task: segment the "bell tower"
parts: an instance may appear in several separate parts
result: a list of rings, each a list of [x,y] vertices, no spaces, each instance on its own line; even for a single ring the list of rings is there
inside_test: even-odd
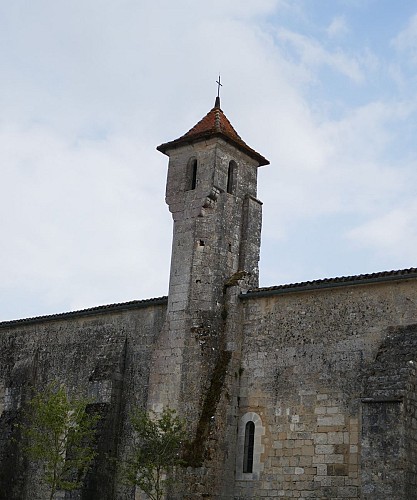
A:
[[[173,237],[167,315],[166,322],[155,351],[150,386],[149,408],[158,412],[164,407],[176,408],[187,421],[191,433],[190,440],[194,443],[192,453],[195,466],[201,465],[204,454],[204,435],[208,433],[209,420],[213,417],[231,354],[226,332],[226,319],[228,314],[227,291],[229,286],[239,286],[241,291],[258,286],[258,267],[260,244],[262,203],[257,199],[257,168],[270,162],[247,145],[237,133],[221,109],[219,96],[213,108],[192,128],[180,138],[160,145],[157,149],[169,157],[166,193],[166,201],[173,218]]]
[[[166,191],[166,201],[173,216],[174,224],[168,310],[174,312],[186,301],[190,307],[193,302],[198,302],[197,309],[215,312],[218,296],[226,280],[239,271],[243,273],[249,286],[254,287],[258,286],[258,268],[261,222],[261,203],[257,198],[257,168],[270,162],[247,145],[236,132],[220,107],[220,98],[216,97],[215,105],[203,119],[179,139],[160,145],[157,149],[169,157],[168,173]]]

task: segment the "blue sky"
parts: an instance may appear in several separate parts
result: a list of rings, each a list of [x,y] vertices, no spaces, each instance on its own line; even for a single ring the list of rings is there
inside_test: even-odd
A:
[[[275,0],[149,1],[140,0],[0,1],[0,147],[1,199],[0,320],[40,315],[117,302],[163,295],[167,293],[172,225],[164,200],[166,158],[155,150],[156,145],[179,137],[213,107],[218,71],[222,73],[222,108],[244,140],[272,162],[259,171],[259,197],[265,204],[260,272],[262,286],[417,266],[417,156],[416,145],[417,9],[416,2],[383,0]]]

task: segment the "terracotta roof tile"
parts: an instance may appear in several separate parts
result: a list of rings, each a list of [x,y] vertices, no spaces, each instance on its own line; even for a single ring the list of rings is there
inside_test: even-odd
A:
[[[177,139],[160,145],[156,149],[165,154],[169,149],[173,149],[182,145],[207,139],[213,137],[220,137],[244,152],[249,156],[259,162],[260,166],[269,164],[268,160],[251,148],[243,141],[221,109],[216,100],[216,105],[192,128],[188,132]]]
[[[192,138],[201,134],[207,134],[222,133],[235,141],[239,141],[243,142],[241,138],[235,130],[223,112],[220,107],[214,107],[200,121],[185,134],[179,138],[181,139],[186,138]]]

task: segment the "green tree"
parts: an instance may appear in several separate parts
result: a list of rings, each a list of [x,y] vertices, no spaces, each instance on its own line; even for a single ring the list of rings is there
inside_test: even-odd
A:
[[[134,432],[134,448],[128,460],[124,465],[124,475],[128,483],[139,487],[152,500],[161,500],[168,484],[173,482],[172,472],[175,467],[182,464],[181,450],[185,437],[185,423],[177,416],[175,410],[165,409],[159,417],[152,418],[145,412],[141,410],[136,410],[131,417],[131,422]]]
[[[99,417],[86,411],[89,401],[83,398],[69,399],[65,388],[52,383],[43,391],[36,394],[29,404],[22,427],[23,434],[26,439],[25,450],[29,459],[42,464],[43,479],[50,487],[50,500],[52,500],[59,489],[69,491],[79,488],[96,454],[93,447],[95,434],[95,425]]]

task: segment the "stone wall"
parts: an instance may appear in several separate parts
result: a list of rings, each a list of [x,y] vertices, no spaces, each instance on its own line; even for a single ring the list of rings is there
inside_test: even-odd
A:
[[[220,318],[221,345],[215,355],[216,363],[200,399],[205,420],[202,461],[180,472],[188,491],[171,492],[170,498],[330,498],[396,500],[412,498],[416,491],[417,395],[417,286],[414,280],[339,287],[304,291],[239,294],[241,280],[231,280],[224,289],[225,308]],[[141,302],[121,310],[118,306],[42,319],[0,324],[0,498],[10,500],[40,500],[44,495],[35,468],[25,460],[19,442],[19,431],[14,425],[20,421],[22,409],[35,392],[53,380],[65,384],[70,393],[86,395],[92,399],[92,409],[101,413],[98,442],[99,454],[82,491],[67,499],[133,500],[135,491],[122,485],[111,457],[125,458],[131,442],[128,416],[132,406],[149,407],[149,380],[166,319],[166,299]],[[255,425],[252,471],[243,471],[245,430],[248,421]]]
[[[243,474],[238,452],[235,498],[263,497],[296,498],[361,498],[394,500],[407,498],[404,488],[413,489],[416,463],[414,447],[405,445],[416,440],[415,397],[415,375],[411,374],[409,360],[417,360],[417,287],[414,280],[400,282],[323,288],[302,292],[268,294],[264,296],[250,293],[244,301],[244,333],[239,400],[239,414],[241,423],[255,413],[259,418],[262,435],[258,449],[259,454],[258,474]]]
[[[63,383],[71,395],[88,396],[92,402],[92,410],[100,412],[102,418],[99,423],[98,446],[98,456],[88,477],[82,495],[83,499],[133,499],[133,491],[117,484],[113,457],[124,458],[130,443],[127,417],[133,406],[146,407],[151,354],[156,335],[161,328],[165,317],[166,299],[161,299],[105,308],[41,319],[4,323],[0,324],[0,496],[1,500],[40,500],[45,498],[35,469],[25,460],[21,447],[19,432],[15,425],[20,422],[22,410],[36,391],[41,389],[51,382]]]

